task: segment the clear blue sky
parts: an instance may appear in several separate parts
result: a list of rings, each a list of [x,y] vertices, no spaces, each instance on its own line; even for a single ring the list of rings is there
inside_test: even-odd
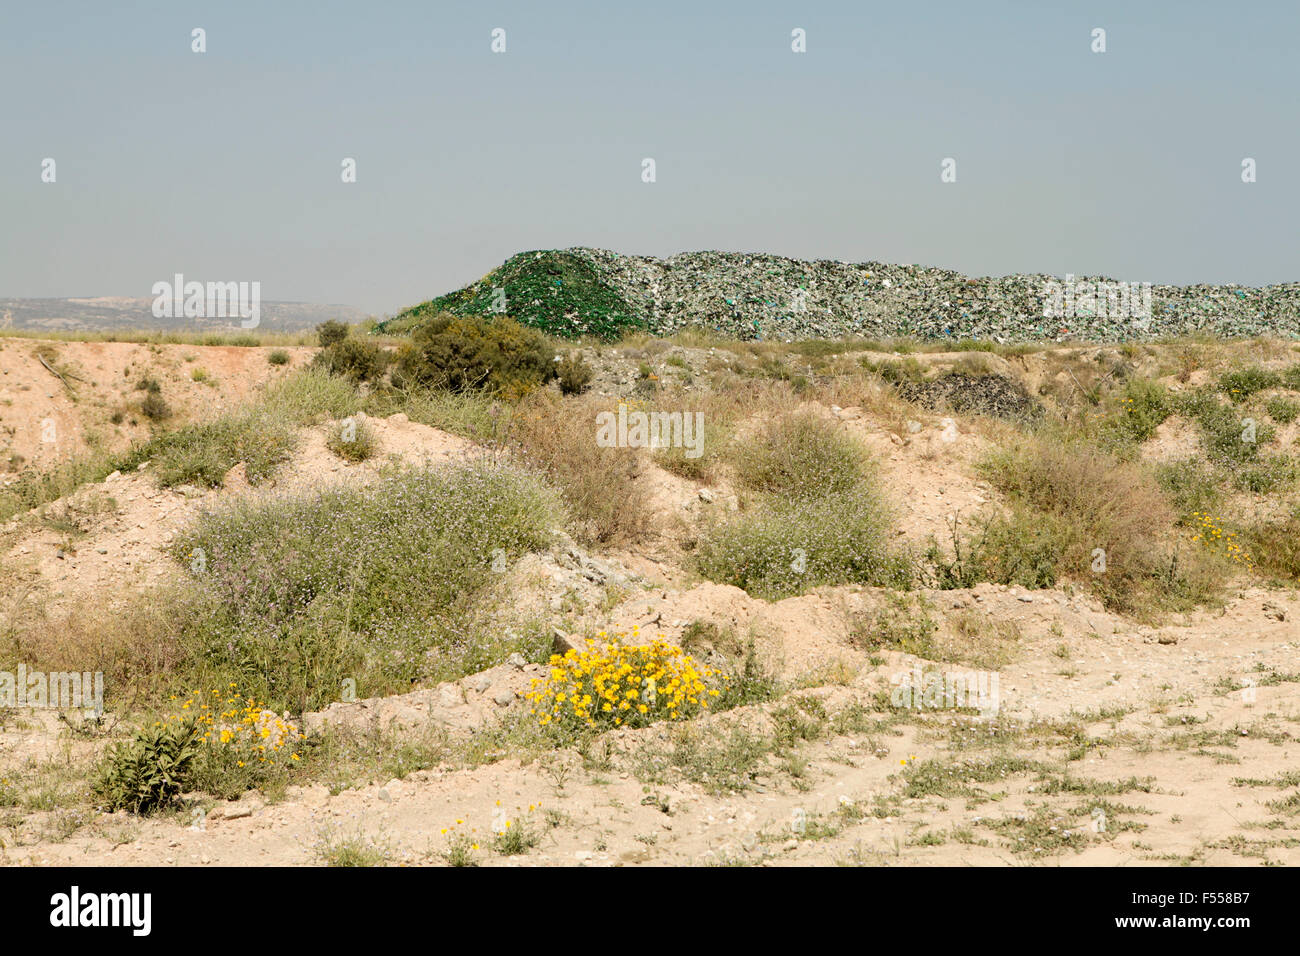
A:
[[[260,280],[263,299],[345,303],[382,314],[472,281],[516,251],[586,244],[653,256],[704,248],[940,265],[983,276],[1023,272],[1102,274],[1127,281],[1268,283],[1300,279],[1299,4],[1139,0],[1119,2],[867,2],[387,2],[250,0],[125,2],[43,0],[0,6],[0,296],[150,295],[151,284],[179,272],[197,280]],[[358,183],[340,183],[342,158],[358,160]],[[206,28],[208,52],[190,53],[190,30]],[[957,159],[957,183],[940,183],[942,158]],[[808,53],[791,53],[790,30],[806,29]],[[1240,162],[1256,158],[1259,182],[1242,184]],[[57,160],[57,184],[40,182],[42,158]],[[507,53],[490,53],[492,28],[507,30]],[[1092,28],[1107,29],[1107,53],[1090,52]],[[641,183],[641,158],[656,159],[658,182]]]

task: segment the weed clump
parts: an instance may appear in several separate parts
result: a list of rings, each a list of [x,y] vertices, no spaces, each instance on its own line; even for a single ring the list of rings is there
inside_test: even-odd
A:
[[[308,499],[239,504],[204,515],[178,539],[171,554],[190,569],[194,596],[178,613],[179,639],[191,668],[247,687],[273,707],[300,710],[322,707],[338,697],[344,678],[352,678],[365,694],[392,693],[423,677],[468,674],[517,651],[537,656],[537,636],[496,631],[480,608],[492,597],[497,567],[548,544],[558,506],[552,494],[525,473],[510,468],[471,464],[449,471],[413,470],[360,489],[330,489]]]
[[[1063,579],[1085,584],[1109,607],[1127,613],[1147,612],[1158,606],[1185,609],[1213,598],[1221,571],[1192,555],[1181,555],[1170,538],[1175,516],[1155,480],[1136,465],[1125,463],[1105,451],[1083,444],[1033,439],[992,455],[980,465],[985,478],[1010,498],[1010,515],[990,517],[961,541],[954,527],[954,559],[947,562],[936,545],[930,548],[928,564],[938,587],[968,587],[981,580],[1033,588],[1051,587]]]
[[[349,417],[333,424],[328,431],[326,442],[328,448],[345,461],[358,462],[372,458],[379,450],[379,441],[376,432],[364,418]]]
[[[557,365],[558,382],[563,395],[574,395],[581,394],[588,387],[594,376],[594,371],[583,359],[579,353],[569,351]]]
[[[538,391],[528,396],[517,406],[504,436],[504,442],[524,463],[545,475],[562,493],[570,512],[574,536],[592,544],[636,540],[646,531],[650,512],[638,482],[638,449],[599,446],[595,440],[597,413],[608,409],[595,397],[563,400],[552,391]]]
[[[130,740],[113,744],[97,768],[91,782],[91,791],[107,811],[125,810],[138,814],[148,814],[169,807],[186,787],[190,770],[201,748],[196,720],[191,719],[139,729]]]
[[[1256,393],[1281,384],[1280,376],[1256,366],[1247,366],[1226,372],[1218,379],[1218,389],[1234,403],[1242,403]]]
[[[833,425],[809,415],[795,414],[775,421],[751,440],[738,445],[731,458],[741,483],[761,495],[757,505],[728,520],[715,523],[702,534],[697,546],[697,565],[703,576],[766,597],[789,596],[823,584],[861,583],[886,586],[907,586],[911,577],[910,557],[891,550],[892,514],[870,470],[865,451]]]
[[[162,397],[159,390],[148,390],[140,405],[141,414],[152,421],[161,421],[171,417],[172,411],[169,405]]]
[[[795,414],[778,419],[765,427],[751,439],[738,443],[733,452],[733,462],[738,479],[751,490],[782,497],[804,498],[846,494],[864,481],[867,458],[864,450],[850,437],[832,424],[810,414]]]

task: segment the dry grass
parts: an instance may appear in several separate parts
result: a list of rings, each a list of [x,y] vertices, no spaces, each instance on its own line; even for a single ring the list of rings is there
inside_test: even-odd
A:
[[[129,595],[108,613],[99,605],[78,605],[64,611],[50,608],[46,594],[11,570],[3,575],[5,599],[0,610],[0,655],[12,664],[23,663],[31,670],[104,673],[106,698],[116,708],[148,689],[155,678],[172,670],[181,657],[175,637],[175,614],[180,596],[166,585],[149,593]]]
[[[584,396],[562,398],[551,391],[538,390],[519,403],[506,429],[506,443],[525,463],[541,472],[561,491],[570,510],[576,537],[591,544],[609,544],[635,541],[646,534],[650,516],[648,505],[636,479],[641,470],[639,449],[600,447],[596,442],[596,414],[612,410],[610,400]]]
[[[1224,571],[1199,551],[1173,547],[1175,514],[1168,500],[1149,471],[1085,444],[1051,436],[1025,439],[982,462],[981,472],[1009,498],[1013,515],[999,526],[1001,545],[1050,540],[1050,560],[1056,575],[1085,583],[1111,607],[1128,613],[1144,613],[1155,605],[1186,606],[1209,599]]]

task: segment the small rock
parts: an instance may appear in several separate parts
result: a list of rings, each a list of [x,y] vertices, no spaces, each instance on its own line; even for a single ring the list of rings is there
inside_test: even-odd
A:
[[[560,655],[566,654],[570,649],[580,652],[586,651],[585,645],[577,637],[568,635],[559,628],[553,628],[553,652]]]

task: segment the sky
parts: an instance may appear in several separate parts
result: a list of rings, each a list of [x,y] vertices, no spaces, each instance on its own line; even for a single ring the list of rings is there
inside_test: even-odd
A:
[[[1298,119],[1300,3],[1272,2],[983,0],[658,2],[360,2],[268,0],[45,1],[0,5],[0,297],[148,296],[158,280],[260,281],[262,300],[346,304],[380,316],[469,283],[519,251],[584,245],[657,256],[706,249],[940,266],[979,276],[1030,273],[1101,275],[1130,282],[1263,284],[1300,280],[1300,125]],[[343,159],[356,160],[356,182],[342,182]],[[792,30],[806,31],[806,53],[792,51]],[[192,51],[194,28],[206,31],[206,53]],[[1242,182],[1243,159],[1255,160],[1256,182]],[[1093,52],[1093,29],[1105,29],[1106,52]],[[491,50],[495,28],[505,30],[505,53]],[[946,158],[955,160],[956,182],[940,179]],[[655,160],[655,181],[643,182],[643,159]],[[55,182],[41,181],[46,158],[55,160]]]

